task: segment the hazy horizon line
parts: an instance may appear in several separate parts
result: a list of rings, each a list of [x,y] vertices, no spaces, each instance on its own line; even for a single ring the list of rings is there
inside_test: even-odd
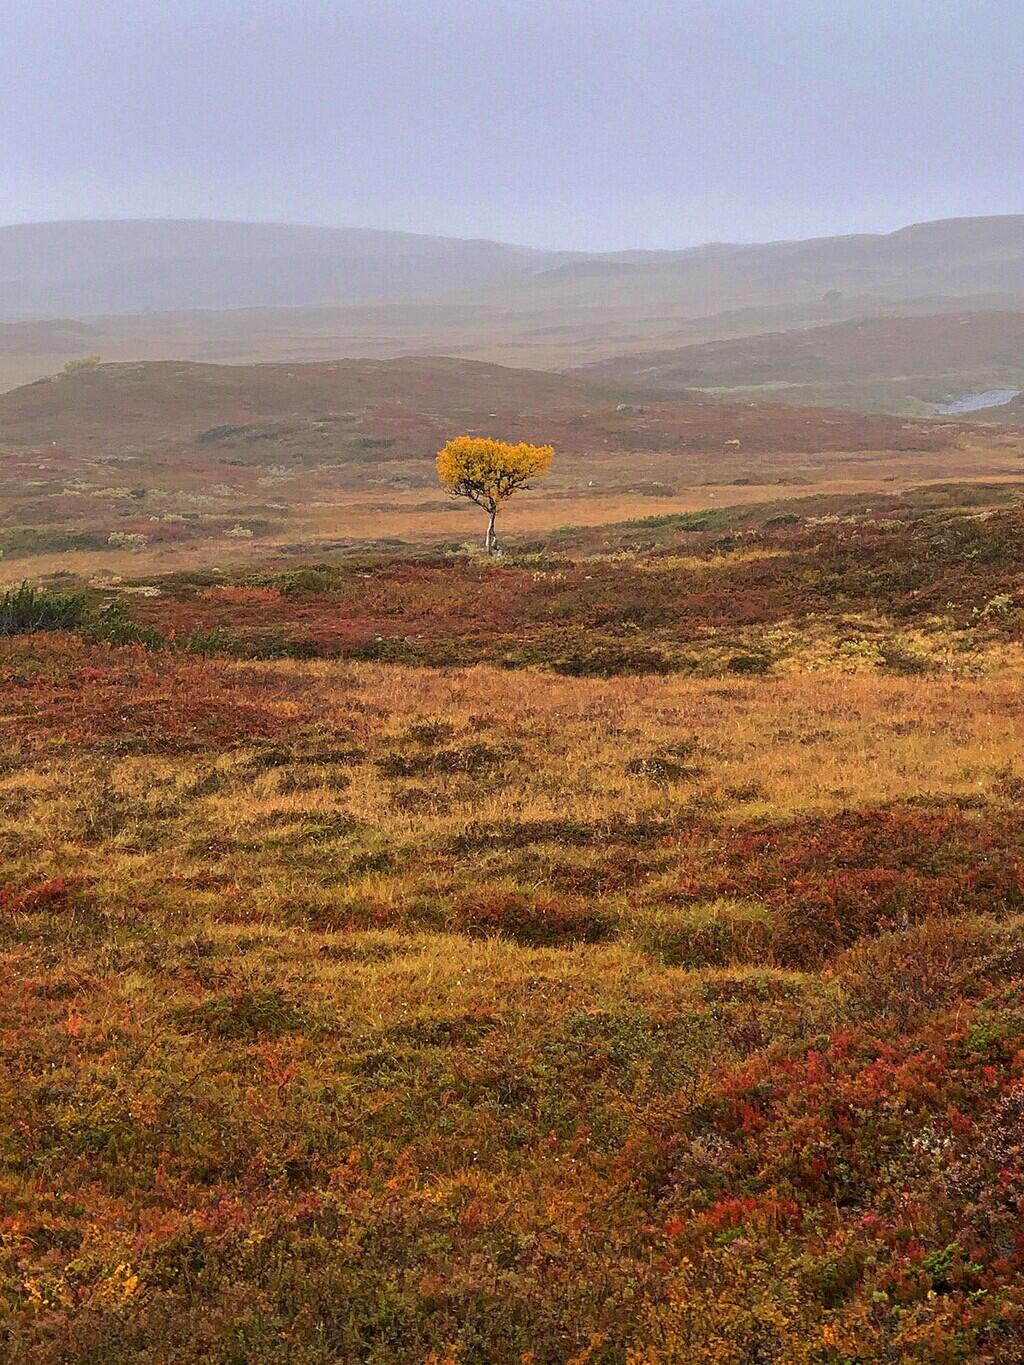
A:
[[[900,222],[897,227],[776,237],[710,238],[672,247],[649,247],[625,245],[595,249],[535,244],[477,234],[465,235],[404,228],[306,221],[284,218],[238,218],[229,216],[160,214],[19,219],[0,223],[0,232],[21,228],[109,224],[205,224],[244,227],[268,227],[306,229],[312,231],[365,233],[503,246],[523,251],[586,257],[631,253],[655,256],[683,253],[709,247],[770,246],[818,241],[891,236],[920,227],[949,223],[1024,218],[1022,210],[1017,212],[946,215]]]

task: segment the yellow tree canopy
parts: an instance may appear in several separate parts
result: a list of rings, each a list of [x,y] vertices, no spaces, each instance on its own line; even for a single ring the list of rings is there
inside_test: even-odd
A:
[[[492,510],[531,479],[546,474],[556,453],[551,445],[514,444],[497,440],[464,435],[449,441],[437,454],[437,472],[442,486],[456,496],[464,496]]]

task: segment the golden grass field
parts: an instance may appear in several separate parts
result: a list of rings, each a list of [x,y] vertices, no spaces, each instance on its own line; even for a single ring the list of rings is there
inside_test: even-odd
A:
[[[201,665],[203,686],[213,677],[225,696],[259,708],[275,731],[314,731],[344,751],[340,765],[316,761],[317,752],[259,771],[260,749],[116,757],[120,737],[101,723],[110,699],[99,692],[96,713],[80,698],[75,716],[76,755],[48,763],[47,750],[62,739],[62,690],[55,686],[48,718],[25,725],[36,760],[5,777],[0,792],[21,818],[7,827],[6,846],[20,845],[23,873],[94,878],[109,897],[165,896],[167,885],[215,876],[239,885],[271,919],[295,891],[294,877],[316,870],[305,890],[304,915],[344,918],[346,907],[376,901],[402,910],[425,888],[433,899],[469,894],[481,868],[462,857],[436,854],[419,864],[423,850],[446,848],[472,827],[567,821],[598,826],[712,810],[721,820],[786,819],[921,798],[937,801],[990,795],[1019,763],[1024,715],[1018,689],[1024,654],[1016,647],[995,652],[982,677],[881,678],[861,664],[748,680],[632,677],[607,680],[534,675],[525,689],[520,674],[482,666],[456,671],[294,661]],[[149,671],[141,662],[130,673],[132,717],[154,716],[157,731],[187,724],[201,670],[194,662]],[[456,753],[453,771],[424,769],[418,777],[389,776],[387,758],[409,747],[422,727],[441,726],[437,744]],[[383,868],[353,876],[348,863],[332,861],[332,841],[351,842],[346,823],[370,833],[374,849],[391,850]],[[677,778],[644,771],[644,760],[670,754],[681,740],[692,741],[700,762]],[[498,844],[486,857],[489,884],[521,875],[521,854]],[[81,844],[82,824],[104,830],[105,804],[118,811],[110,837]],[[476,771],[471,750],[460,772],[460,749],[478,742],[490,746]],[[153,850],[138,846],[151,819],[159,819],[160,838]],[[25,713],[9,692],[5,722],[17,726]],[[601,847],[573,859],[600,862]]]
[[[519,375],[516,401],[497,402],[502,373],[448,363],[403,369],[401,402],[385,400],[394,368],[245,373],[105,369],[4,398],[3,548],[0,643],[0,1358],[28,1365],[691,1365],[972,1365],[1024,1361],[1024,473],[1015,432],[762,406],[598,401],[548,376]],[[483,531],[479,516],[446,510],[431,469],[438,436],[491,423],[516,440],[557,429],[552,479],[508,504],[501,557],[464,546]]]
[[[775,1144],[846,1171],[842,1208],[823,1198],[819,1176],[760,1174],[742,1164],[743,1130],[724,1127],[747,1067],[798,1064],[840,1047],[899,1049],[955,1006],[959,1029],[987,1016],[962,978],[1012,950],[1022,921],[985,897],[920,918],[911,898],[871,935],[836,950],[811,884],[864,857],[893,869],[935,866],[910,894],[933,895],[975,841],[990,861],[1019,830],[1022,647],[1006,642],[924,678],[880,676],[864,657],[829,665],[811,650],[779,677],[571,678],[480,667],[442,670],[333,661],[195,659],[55,637],[16,637],[3,647],[4,991],[3,1339],[12,1360],[631,1361],[965,1360],[1014,1358],[1012,1290],[984,1263],[1001,1312],[963,1307],[983,1272],[949,1254],[951,1287],[937,1296],[920,1264],[935,1233],[900,1201],[909,1180],[918,1202],[932,1177],[915,1144],[926,1133],[947,1166],[973,1159],[944,1138],[947,1084],[965,1107],[972,1076],[954,1070],[929,1099],[860,1091],[849,1139],[889,1153],[884,1171],[807,1130],[755,1127],[766,1172]],[[745,872],[749,888],[720,895],[709,853],[727,865],[774,828],[803,864],[772,891],[770,842]],[[795,893],[808,900],[788,935],[772,938],[771,922]],[[855,1279],[842,1298],[822,1289],[839,1266]],[[813,1114],[828,1093],[800,1069]],[[909,1246],[901,1219],[912,1216],[926,1250]],[[977,1058],[999,1068],[1001,1031]],[[893,1144],[892,1123],[908,1123],[907,1157]],[[836,1051],[832,1094],[850,1084]]]

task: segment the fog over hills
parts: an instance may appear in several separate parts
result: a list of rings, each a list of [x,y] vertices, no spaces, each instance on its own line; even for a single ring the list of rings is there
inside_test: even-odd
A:
[[[895,232],[756,244],[712,244],[678,251],[550,252],[493,242],[370,230],[194,220],[126,220],[25,224],[0,228],[0,317],[7,321],[197,309],[340,305],[460,295],[597,305],[664,301],[702,312],[757,305],[805,303],[832,291],[860,298],[909,300],[937,294],[959,297],[1024,290],[1024,214],[927,222]]]
[[[608,378],[672,388],[780,387],[786,400],[922,413],[928,405],[978,389],[1018,385],[1024,368],[1011,315],[1024,311],[1024,215],[936,220],[892,232],[753,244],[714,243],[677,251],[559,252],[493,242],[382,231],[197,220],[137,220],[40,223],[0,228],[0,391],[54,373],[73,357],[97,353],[107,361],[183,360],[241,364],[445,354],[534,369],[567,369],[611,361]]]
[[[481,285],[560,261],[564,256],[496,243],[371,230],[197,220],[123,220],[38,223],[0,228],[0,317],[15,319],[204,308],[221,309],[251,306],[335,304],[389,299]]]

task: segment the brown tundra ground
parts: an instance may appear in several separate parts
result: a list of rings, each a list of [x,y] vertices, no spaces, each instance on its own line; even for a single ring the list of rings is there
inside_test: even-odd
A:
[[[207,544],[39,551],[5,560],[10,579],[66,575],[0,601],[0,1343],[13,1362],[366,1362],[664,1365],[694,1362],[1004,1362],[1024,1359],[1024,819],[1024,552],[1014,445],[951,433],[896,423],[884,445],[798,453],[851,488],[735,485],[719,506],[670,500],[659,518],[510,535],[510,553],[490,564],[434,535],[304,555],[255,536]],[[112,506],[79,489],[47,525],[106,532]],[[918,482],[865,488],[862,461],[905,471],[933,461]],[[764,466],[792,468],[793,425]],[[191,486],[168,451],[159,487]],[[590,502],[563,498],[567,527]],[[597,469],[582,445],[564,466]]]

